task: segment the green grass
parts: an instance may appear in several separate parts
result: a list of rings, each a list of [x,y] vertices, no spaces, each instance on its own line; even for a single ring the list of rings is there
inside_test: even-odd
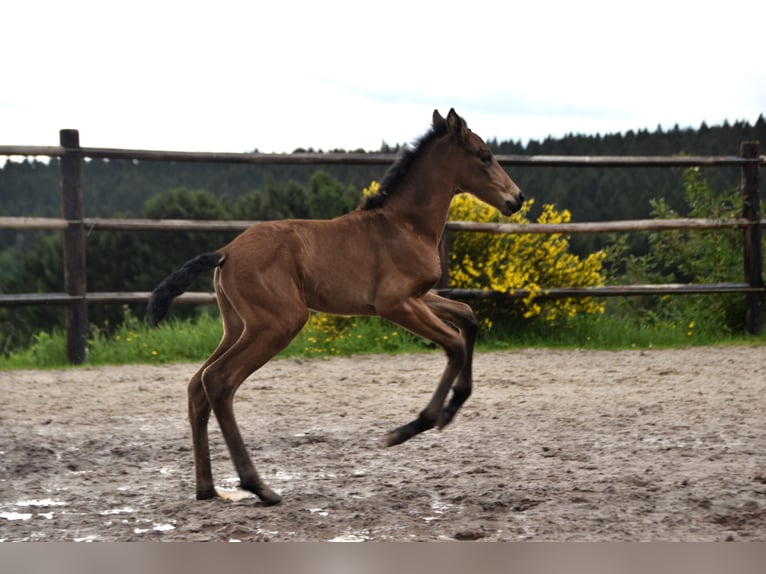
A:
[[[586,316],[557,322],[554,326],[535,323],[527,324],[522,327],[501,329],[485,336],[480,347],[491,349],[536,348],[626,349],[674,348],[692,346],[732,344],[766,344],[766,338],[727,333],[719,328],[705,328],[691,321],[679,323],[665,322],[648,324],[637,320],[612,315]]]
[[[694,320],[644,322],[611,314],[592,316],[582,316],[550,324],[542,321],[534,321],[515,326],[495,327],[480,336],[478,350],[507,350],[523,348],[643,349],[728,344],[766,345],[766,336],[756,337],[727,333],[716,325]],[[218,317],[204,314],[195,319],[183,321],[172,319],[156,329],[150,329],[144,322],[130,316],[118,331],[108,334],[96,329],[91,334],[88,365],[142,364],[204,361],[215,348],[221,336],[221,326]],[[379,318],[339,318],[315,315],[301,333],[279,356],[311,358],[372,353],[388,353],[421,352],[434,349],[434,346]],[[67,366],[65,335],[61,332],[38,334],[31,346],[0,359],[0,369],[29,368],[59,368]]]
[[[194,319],[183,321],[172,319],[155,329],[150,328],[143,322],[131,317],[114,333],[109,334],[97,329],[92,330],[88,345],[88,365],[155,364],[178,362],[200,362],[205,360],[216,347],[222,335],[222,328],[218,317],[204,314]],[[312,320],[306,327],[279,356],[311,358],[366,353],[396,353],[421,351],[430,348],[428,344],[400,328],[376,318],[336,318],[330,321]],[[61,330],[51,333],[39,333],[28,348],[15,351],[9,356],[0,358],[0,369],[29,368],[57,368],[69,366],[66,359],[66,336]]]

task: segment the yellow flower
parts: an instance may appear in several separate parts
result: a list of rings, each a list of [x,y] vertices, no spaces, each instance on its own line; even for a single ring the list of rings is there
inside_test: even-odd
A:
[[[372,180],[369,187],[362,189],[362,197],[365,198],[379,194],[380,186],[379,182]]]

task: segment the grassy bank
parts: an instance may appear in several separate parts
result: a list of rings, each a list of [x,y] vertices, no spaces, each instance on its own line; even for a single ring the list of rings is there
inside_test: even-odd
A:
[[[548,323],[531,321],[522,326],[498,328],[482,332],[477,350],[508,350],[522,348],[642,349],[721,344],[747,344],[766,345],[766,337],[722,333],[720,328],[692,320],[649,324],[608,314],[595,316],[585,316]],[[94,329],[89,344],[89,365],[170,363],[174,362],[203,362],[216,346],[221,336],[220,322],[216,316],[203,315],[196,319],[185,321],[171,320],[155,330],[148,328],[144,322],[132,317],[115,333],[109,335]],[[310,358],[371,353],[421,352],[433,349],[432,345],[385,321],[375,318],[335,318],[314,314],[306,327],[280,356]],[[57,368],[67,366],[64,333],[39,333],[32,345],[9,356],[0,358],[0,369],[27,368]]]

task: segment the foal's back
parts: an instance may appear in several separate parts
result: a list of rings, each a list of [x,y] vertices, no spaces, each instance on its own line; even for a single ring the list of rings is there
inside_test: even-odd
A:
[[[289,220],[257,223],[220,250],[226,256],[220,275],[222,288],[230,296],[232,290],[248,290],[247,299],[254,300],[276,297],[297,288],[306,307],[319,311],[347,315],[375,315],[376,302],[384,294],[389,298],[394,291],[411,292],[422,284],[425,291],[434,285],[439,275],[438,252],[420,242],[415,243],[407,230],[388,221],[384,214],[376,210],[366,211],[358,210],[331,220]]]

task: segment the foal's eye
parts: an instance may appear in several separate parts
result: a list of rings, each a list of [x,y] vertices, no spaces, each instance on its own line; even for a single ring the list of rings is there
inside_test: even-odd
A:
[[[480,160],[484,163],[488,163],[490,162],[492,158],[492,154],[488,151],[483,151],[479,153]]]

